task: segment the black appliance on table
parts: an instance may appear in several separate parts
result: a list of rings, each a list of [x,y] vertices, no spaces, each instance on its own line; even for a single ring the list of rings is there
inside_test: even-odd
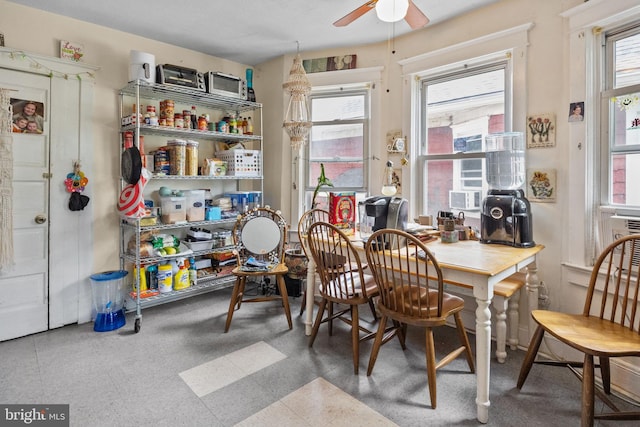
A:
[[[365,242],[372,233],[381,229],[390,228],[405,231],[407,227],[408,215],[408,201],[400,197],[378,196],[373,196],[361,202],[359,207],[360,223],[360,236]],[[365,230],[362,225],[364,223],[369,229]]]
[[[507,190],[493,189],[488,191],[488,195],[483,201],[481,217],[481,243],[496,243],[525,248],[535,246],[533,238],[531,208],[529,201],[525,198],[523,189],[511,189]]]

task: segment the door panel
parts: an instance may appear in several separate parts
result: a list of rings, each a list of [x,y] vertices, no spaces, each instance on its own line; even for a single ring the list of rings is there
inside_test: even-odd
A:
[[[48,300],[49,296],[48,270],[49,208],[49,181],[47,177],[49,170],[49,105],[50,81],[49,77],[22,72],[0,69],[0,87],[12,89],[11,98],[39,102],[44,104],[44,128],[42,134],[31,134],[13,133],[13,193],[12,202],[14,265],[0,271],[0,341],[47,330],[49,322]],[[40,224],[35,221],[37,216],[45,221]]]

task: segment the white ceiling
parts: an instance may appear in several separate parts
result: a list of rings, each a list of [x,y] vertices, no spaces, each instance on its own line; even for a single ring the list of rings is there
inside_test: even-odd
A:
[[[348,46],[356,46],[384,41],[393,35],[397,36],[411,32],[410,27],[403,21],[393,24],[378,21],[375,11],[370,11],[346,27],[336,28],[331,24],[368,0],[125,0],[8,0],[8,1],[129,33],[187,48],[207,54],[248,65],[255,65],[284,54],[297,52],[298,42],[300,51],[309,51]],[[428,26],[492,3],[499,0],[413,0],[415,4],[431,21]]]

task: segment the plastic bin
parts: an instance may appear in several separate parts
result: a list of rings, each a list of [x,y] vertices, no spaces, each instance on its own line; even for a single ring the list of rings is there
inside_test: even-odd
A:
[[[186,219],[191,222],[198,221],[205,221],[205,190],[192,190],[186,192],[186,201],[187,205],[186,212]]]
[[[186,221],[186,197],[182,196],[167,196],[163,197],[160,197],[161,203],[161,210],[162,214],[161,219],[163,224],[170,224],[184,222]]]
[[[122,270],[118,270],[99,273],[90,276],[92,283],[92,291],[94,310],[96,314],[94,324],[94,331],[101,332],[115,330],[125,325],[126,321],[124,307],[124,278],[129,272]]]
[[[227,175],[236,176],[262,176],[261,163],[261,152],[258,150],[249,150],[237,149],[233,150],[219,151],[215,153],[216,158],[227,162]]]

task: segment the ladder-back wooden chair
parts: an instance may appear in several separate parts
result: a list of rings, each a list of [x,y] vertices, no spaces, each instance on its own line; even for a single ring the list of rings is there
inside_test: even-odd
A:
[[[304,212],[299,221],[298,226],[298,236],[303,252],[310,261],[312,257],[308,248],[308,233],[309,229],[313,223],[322,221],[325,222],[329,222],[329,212],[325,210],[315,208]],[[306,291],[308,284],[305,285],[304,290],[299,314],[302,315],[306,306]],[[315,288],[315,282],[314,284],[314,290]]]
[[[538,325],[533,335],[517,381],[517,388],[521,389],[532,367],[545,333],[549,334],[578,351],[584,353],[584,362],[554,361],[539,361],[547,365],[559,365],[569,367],[582,381],[582,406],[581,423],[583,427],[593,426],[594,419],[623,420],[640,420],[640,412],[619,412],[606,396],[610,394],[610,359],[615,357],[640,356],[640,315],[639,311],[640,283],[640,235],[628,235],[617,240],[611,244],[600,254],[593,267],[582,314],[573,314],[544,310],[535,310],[530,313]],[[613,412],[594,414],[594,394],[599,395],[604,403],[611,407]],[[595,357],[598,357],[604,394],[595,388]],[[582,367],[581,374],[574,368]]]
[[[279,212],[266,206],[251,210],[238,217],[232,233],[237,255],[237,266],[233,269],[232,273],[236,278],[229,306],[225,327],[225,334],[229,329],[234,311],[240,308],[242,302],[261,302],[277,300],[282,302],[290,330],[292,327],[292,322],[288,297],[284,276],[288,273],[288,269],[284,263],[284,254],[288,227],[286,222]],[[254,297],[246,297],[245,290],[247,279],[254,278],[262,280],[266,276],[275,276],[276,282],[280,295],[274,294],[267,290],[263,295]]]
[[[422,327],[426,329],[426,358],[427,376],[432,409],[436,407],[436,370],[446,365],[459,356],[464,353],[471,372],[475,371],[473,356],[469,341],[460,314],[464,306],[464,299],[445,293],[442,273],[436,258],[418,238],[403,231],[392,229],[382,229],[373,233],[364,245],[368,264],[374,276],[379,292],[378,308],[381,317],[370,357],[367,375],[371,375],[382,345],[397,336],[404,350],[407,325]],[[445,325],[450,315],[454,318],[461,345],[436,362],[435,346],[433,329]],[[386,324],[390,318],[394,326],[386,330]],[[416,255],[418,251],[424,252],[424,257]]]
[[[371,298],[377,296],[377,289],[373,277],[363,273],[363,264],[356,250],[346,234],[333,225],[325,222],[316,222],[311,225],[308,234],[308,246],[315,263],[320,280],[319,292],[322,298],[313,326],[308,346],[312,347],[322,323],[328,323],[329,334],[332,334],[332,321],[337,318],[351,325],[351,341],[352,345],[354,373],[358,375],[359,365],[359,342],[374,337],[374,333],[361,325],[359,317],[359,305],[371,303]],[[347,308],[334,311],[334,304],[340,304],[348,306]],[[364,332],[364,336],[360,337],[360,332]],[[329,312],[324,316],[325,311]]]

